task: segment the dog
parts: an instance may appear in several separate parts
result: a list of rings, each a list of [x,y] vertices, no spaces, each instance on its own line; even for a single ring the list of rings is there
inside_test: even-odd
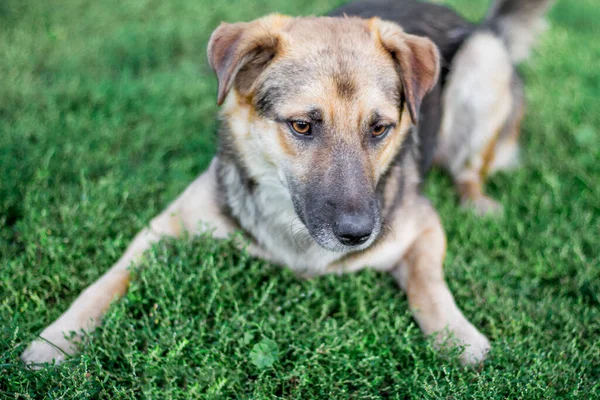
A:
[[[340,7],[330,14],[339,16],[346,15],[368,18],[382,16],[399,24],[408,33],[428,37],[439,47],[442,58],[442,69],[439,84],[441,88],[428,95],[428,106],[424,111],[419,128],[421,141],[421,171],[427,171],[432,162],[447,170],[453,178],[463,206],[473,209],[478,215],[501,214],[502,205],[484,194],[483,185],[489,174],[518,166],[518,139],[525,108],[523,82],[516,68],[517,64],[527,59],[535,40],[547,28],[543,17],[555,0],[498,0],[493,3],[486,18],[479,24],[470,23],[447,6],[415,0],[363,0]]]
[[[215,238],[224,238],[241,229],[249,239],[248,251],[255,256],[286,267],[306,276],[357,271],[366,267],[391,273],[407,296],[415,320],[426,335],[434,335],[436,347],[465,346],[459,358],[465,364],[481,363],[490,349],[490,341],[471,324],[457,306],[444,278],[442,269],[446,246],[444,231],[436,211],[420,191],[425,163],[432,157],[433,127],[428,121],[431,114],[439,113],[441,86],[439,82],[441,53],[431,39],[405,32],[398,24],[375,17],[291,17],[275,14],[249,22],[222,24],[212,33],[208,46],[208,59],[218,78],[217,104],[222,105],[218,151],[207,170],[143,230],[137,234],[121,258],[107,272],[80,294],[71,306],[23,351],[22,359],[33,366],[53,360],[58,363],[76,352],[83,334],[95,329],[112,301],[127,292],[130,267],[160,238],[210,230]]]

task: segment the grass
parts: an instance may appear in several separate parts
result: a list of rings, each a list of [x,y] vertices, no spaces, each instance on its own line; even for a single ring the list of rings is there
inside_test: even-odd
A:
[[[61,365],[30,372],[18,359],[28,342],[66,309],[75,296],[116,260],[134,234],[206,167],[215,149],[216,83],[204,56],[209,33],[221,21],[247,20],[275,10],[291,14],[325,13],[341,0],[266,0],[213,3],[206,0],[55,1],[2,0],[0,10],[0,398],[101,399],[156,398],[456,398],[505,399],[600,398],[600,102],[600,24],[600,8],[595,0],[560,1],[550,14],[551,27],[532,59],[521,69],[527,81],[528,114],[523,127],[523,168],[494,177],[488,190],[506,206],[505,219],[480,219],[460,210],[448,177],[434,170],[425,189],[440,212],[450,240],[445,273],[462,310],[494,343],[488,362],[479,370],[461,368],[455,358],[440,359],[412,321],[405,297],[388,276],[368,271],[346,276],[329,276],[306,281],[233,249],[231,242],[217,242],[204,237],[165,241],[149,252],[126,297],[112,306],[102,327],[89,338],[82,353]],[[483,15],[486,1],[452,0],[452,4],[472,19]]]

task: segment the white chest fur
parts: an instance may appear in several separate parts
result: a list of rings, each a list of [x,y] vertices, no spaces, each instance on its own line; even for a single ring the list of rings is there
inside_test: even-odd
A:
[[[296,214],[287,188],[278,179],[263,180],[254,187],[250,194],[236,166],[224,164],[221,168],[221,176],[232,213],[242,227],[255,238],[258,243],[268,254],[272,260],[303,274],[316,275],[324,273],[327,266],[344,256],[344,253],[332,252],[324,249],[316,243]]]

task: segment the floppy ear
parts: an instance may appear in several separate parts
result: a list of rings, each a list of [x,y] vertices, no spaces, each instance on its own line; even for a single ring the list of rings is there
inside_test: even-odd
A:
[[[440,58],[437,46],[427,38],[407,34],[395,23],[375,19],[373,23],[378,31],[379,39],[385,50],[389,52],[397,63],[405,97],[413,124],[417,124],[421,102],[423,98],[437,83],[440,67]]]
[[[241,93],[247,94],[250,90],[253,83],[275,55],[279,44],[278,32],[291,18],[274,14],[251,22],[230,24],[222,23],[212,34],[209,41],[207,52],[210,65],[216,73],[218,78],[218,89],[217,104],[221,105],[234,84]]]

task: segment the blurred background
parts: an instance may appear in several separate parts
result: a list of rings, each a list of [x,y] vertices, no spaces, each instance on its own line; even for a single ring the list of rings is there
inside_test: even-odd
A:
[[[600,6],[597,0],[558,1],[549,15],[550,29],[543,36],[533,57],[520,69],[525,78],[528,107],[521,142],[524,144],[523,167],[489,182],[489,195],[502,201],[507,215],[501,220],[479,219],[460,209],[448,176],[435,169],[425,191],[439,209],[449,236],[448,279],[465,314],[493,340],[496,352],[482,374],[469,373],[471,388],[461,388],[463,374],[440,365],[407,313],[405,299],[388,278],[370,273],[300,283],[286,272],[276,272],[241,255],[241,258],[218,258],[228,247],[203,247],[195,251],[186,241],[180,250],[164,250],[143,275],[165,281],[181,279],[177,275],[161,275],[159,265],[180,265],[188,275],[198,272],[198,286],[179,292],[174,286],[172,297],[196,305],[213,293],[225,308],[246,319],[230,332],[229,342],[222,336],[190,330],[185,339],[191,352],[153,356],[147,349],[155,343],[173,349],[180,341],[171,342],[181,328],[140,323],[135,293],[145,293],[140,310],[152,308],[162,289],[143,278],[129,303],[122,301],[82,358],[35,375],[18,364],[23,345],[68,307],[69,302],[116,259],[136,232],[196,177],[213,157],[216,142],[216,79],[206,62],[206,40],[220,22],[247,21],[273,11],[292,15],[321,15],[344,2],[339,0],[245,1],[169,0],[0,0],[0,397],[19,394],[54,393],[55,396],[126,398],[167,393],[185,398],[188,389],[198,383],[196,395],[257,396],[379,396],[411,392],[414,396],[556,397],[600,395],[600,273],[597,235],[600,233]],[[253,343],[275,338],[279,346],[279,364],[260,372],[247,359]],[[489,1],[449,0],[444,3],[477,22],[486,12]],[[253,314],[256,292],[270,286],[278,294],[265,306],[264,314]],[[193,320],[207,310],[172,306],[179,313],[163,315],[165,321]],[[238,283],[239,305],[235,294],[214,294],[210,289],[226,278]],[[227,266],[247,268],[256,284],[238,277]],[[282,305],[288,314],[275,323],[270,318]],[[139,333],[124,339],[123,331],[134,325]],[[127,356],[133,347],[142,355]]]

